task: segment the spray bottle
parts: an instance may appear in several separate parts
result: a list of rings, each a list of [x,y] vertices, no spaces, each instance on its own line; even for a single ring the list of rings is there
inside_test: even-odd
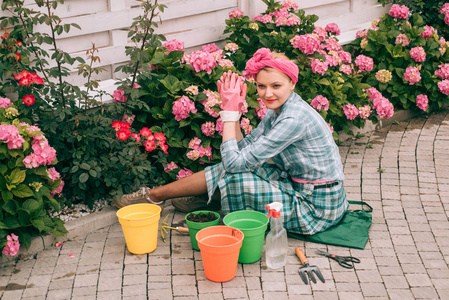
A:
[[[271,218],[270,223],[270,231],[266,237],[266,245],[265,249],[266,257],[266,263],[269,268],[273,269],[277,269],[282,267],[286,265],[287,259],[288,242],[287,237],[287,233],[283,225],[283,218],[281,218],[281,213],[283,206],[283,204],[279,202],[274,202],[267,205],[265,209],[269,210],[268,214],[268,218],[272,217]]]

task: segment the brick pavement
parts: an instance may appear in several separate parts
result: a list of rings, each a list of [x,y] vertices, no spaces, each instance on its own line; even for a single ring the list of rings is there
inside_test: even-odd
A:
[[[184,299],[277,299],[449,299],[449,171],[449,114],[445,111],[426,118],[416,118],[401,122],[396,122],[377,131],[360,134],[339,146],[345,170],[345,185],[349,200],[365,200],[373,207],[373,224],[370,230],[370,239],[364,251],[310,243],[289,239],[289,254],[287,267],[279,270],[269,270],[263,260],[249,265],[239,265],[236,276],[231,282],[215,283],[205,279],[200,253],[191,249],[189,236],[175,232],[169,232],[166,244],[159,239],[157,249],[149,255],[132,255],[127,251],[120,225],[116,223],[83,236],[68,240],[59,248],[51,247],[20,260],[3,260],[0,264],[0,297],[5,300],[20,299]],[[294,254],[295,246],[302,246],[312,264],[319,266],[327,282],[308,285],[302,283],[298,274],[299,261]],[[316,248],[341,255],[351,255],[361,258],[361,263],[351,270],[344,269],[335,262],[315,255]],[[173,224],[183,224],[184,215],[174,211],[173,206],[167,205],[163,211],[162,218],[169,214],[169,222]]]

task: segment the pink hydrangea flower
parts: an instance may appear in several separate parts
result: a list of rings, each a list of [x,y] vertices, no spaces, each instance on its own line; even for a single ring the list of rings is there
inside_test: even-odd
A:
[[[398,34],[398,36],[396,38],[395,42],[396,46],[398,44],[402,44],[404,47],[409,45],[410,44],[410,40],[407,36],[406,34]]]
[[[335,23],[330,23],[326,25],[325,30],[326,31],[330,33],[332,33],[336,35],[336,36],[340,35],[340,30],[337,24]]]
[[[206,147],[201,146],[198,148],[199,154],[200,157],[207,156],[210,161],[212,157],[212,151],[210,146]]]
[[[212,43],[208,44],[202,46],[202,51],[204,52],[213,53],[217,51],[220,51],[220,49],[215,43]]]
[[[316,110],[320,111],[324,109],[326,112],[329,108],[329,106],[330,104],[327,98],[321,95],[317,95],[311,102],[311,106],[315,108]]]
[[[337,51],[341,49],[341,46],[335,38],[330,38],[326,40],[326,44],[325,49],[329,51]]]
[[[368,99],[372,101],[373,101],[382,97],[382,95],[376,88],[372,87],[366,90],[366,91],[368,94]]]
[[[329,54],[326,54],[324,55],[326,59],[325,62],[326,65],[328,65],[328,67],[333,67],[339,65],[340,61],[340,57],[338,55],[337,56],[335,51],[329,51]],[[332,55],[329,55],[330,54]]]
[[[32,145],[33,152],[29,155],[24,158],[23,162],[26,168],[36,168],[41,165],[49,165],[53,163],[56,159],[56,151],[53,147],[49,146],[48,141],[44,136],[39,136],[40,138],[33,140]]]
[[[383,118],[390,118],[394,113],[394,107],[392,103],[386,98],[384,97],[380,97],[380,98],[373,100],[373,107],[375,108],[378,115]]]
[[[449,12],[449,3],[444,3],[442,7],[439,12],[439,13],[444,14],[448,14]]]
[[[297,35],[291,39],[290,38],[290,42],[294,48],[298,48],[298,49],[306,54],[312,54],[317,51],[320,47],[320,41],[315,35],[311,34],[306,34],[304,35]]]
[[[360,55],[356,57],[355,62],[359,69],[358,73],[366,71],[367,72],[371,71],[373,68],[373,59],[369,57],[362,55]]]
[[[12,233],[11,234],[7,236],[7,242],[2,251],[3,254],[5,255],[14,256],[19,252],[20,244],[18,238],[19,237]]]
[[[392,78],[392,74],[389,70],[383,69],[378,71],[377,71],[375,76],[378,81],[384,83],[385,83],[389,82]]]
[[[213,92],[209,90],[205,90],[203,93],[209,97],[205,100],[199,102],[204,106],[204,110],[211,116],[217,118],[219,117],[219,108],[215,109],[214,107],[221,104],[221,102],[218,97],[218,93],[217,92]]]
[[[425,95],[421,94],[416,97],[416,103],[417,107],[424,111],[426,111],[428,108],[428,97]]]
[[[210,74],[217,64],[217,63],[216,59],[212,53],[201,51],[196,51],[192,52],[189,58],[189,62],[195,71],[196,72],[205,71],[209,74]]]
[[[267,110],[267,108],[265,104],[262,100],[263,99],[259,98],[257,100],[260,106],[255,108],[255,113],[257,117],[258,117],[261,121],[266,114]]]
[[[218,62],[219,65],[224,68],[225,67],[232,67],[234,66],[232,61],[229,59],[219,59]]]
[[[255,19],[252,20],[261,22],[265,24],[270,23],[274,23],[273,16],[272,14],[266,14],[264,15],[259,15],[253,18]]]
[[[243,117],[240,123],[240,127],[245,131],[243,132],[247,135],[251,133],[250,132],[252,131],[252,126],[250,125],[250,121],[249,119],[244,117],[244,119]]]
[[[178,166],[175,162],[171,162],[166,165],[168,166],[164,168],[164,171],[168,173],[169,172],[173,170],[178,168]]]
[[[431,38],[433,34],[437,34],[437,30],[435,29],[431,26],[425,25],[424,27],[425,31],[418,35],[421,37],[425,37],[423,38],[429,39]]]
[[[0,97],[0,107],[5,108],[6,108],[10,105],[13,103],[10,100],[10,99],[2,97]]]
[[[329,125],[331,124],[327,122],[326,123],[328,126],[332,134],[334,131],[334,130],[333,126]]]
[[[223,123],[221,119],[222,118],[218,118],[216,122],[215,130],[216,128],[216,130],[219,134],[220,135],[222,136],[223,134]]]
[[[212,122],[206,122],[201,125],[201,127],[202,133],[207,136],[212,136],[215,132],[215,124]]]
[[[22,147],[22,145],[25,141],[23,137],[19,134],[19,131],[17,127],[13,125],[3,124],[4,125],[0,125],[0,141],[7,143],[8,149],[18,149]]]
[[[229,13],[229,17],[230,19],[237,18],[243,16],[244,16],[244,14],[241,10],[237,9],[234,10]]]
[[[410,54],[411,58],[415,60],[417,62],[424,62],[426,58],[426,53],[423,47],[419,46],[420,47],[415,47],[410,50]]]
[[[368,119],[368,117],[369,117],[371,113],[371,109],[369,105],[364,105],[366,106],[359,107],[358,112],[359,110],[359,116],[363,119]]]
[[[321,75],[324,75],[328,69],[328,65],[324,62],[321,62],[320,60],[312,58],[311,66],[313,73],[317,73]]]
[[[317,26],[316,25],[314,31],[313,29],[313,34],[317,36],[321,42],[325,41],[326,37],[327,37],[327,33],[325,29],[321,27]]]
[[[436,70],[435,73],[439,78],[444,79],[449,79],[449,63],[447,63],[445,64],[439,65],[439,69]]]
[[[123,89],[118,89],[113,92],[113,98],[115,103],[121,103],[126,102],[128,97],[124,96],[125,93]]]
[[[389,12],[389,15],[394,18],[399,19],[407,19],[409,14],[409,9],[407,6],[403,5],[399,6],[398,4],[393,4]]]
[[[356,32],[356,38],[367,38],[367,32],[368,30],[366,29],[364,30],[360,30]]]
[[[297,3],[291,0],[284,0],[282,4],[282,8],[289,9],[298,9],[298,7],[299,7]]]
[[[63,189],[65,183],[63,183],[65,182],[61,180],[60,183],[59,187],[57,189],[53,190],[51,190],[51,195],[53,196],[61,193]]]
[[[449,25],[449,14],[445,14],[444,21],[446,25]]]
[[[352,120],[356,118],[358,116],[359,112],[359,111],[356,106],[355,106],[351,104],[347,104],[343,107],[343,111],[348,120]]]
[[[438,82],[438,87],[441,92],[446,95],[449,95],[449,80],[447,79],[444,80],[440,82]]]
[[[226,44],[224,49],[227,51],[234,52],[238,50],[239,48],[239,46],[235,43],[231,43],[233,42],[229,43]]]
[[[194,149],[194,150],[198,149],[201,143],[201,139],[197,138],[199,137],[195,137],[189,142],[188,146],[190,149]]]
[[[338,50],[340,51],[337,51],[338,55],[339,55],[342,62],[343,63],[351,63],[352,61],[351,54],[348,52],[342,50]]]
[[[404,79],[409,82],[409,85],[412,85],[420,81],[421,79],[421,77],[419,69],[416,67],[411,66],[407,68],[404,74]]]
[[[49,178],[53,181],[55,181],[59,179],[61,177],[59,171],[58,173],[54,167],[52,167],[47,170]]]
[[[194,102],[190,100],[187,96],[183,96],[177,100],[173,102],[173,106],[172,111],[175,116],[175,120],[180,121],[185,119],[189,117],[189,113],[191,112],[193,113],[197,113],[197,109],[195,107]]]
[[[190,151],[186,153],[187,158],[188,158],[193,161],[197,160],[200,156],[199,151],[198,149],[195,149]]]
[[[179,171],[177,176],[176,177],[177,181],[178,180],[185,177],[192,175],[194,173],[190,170],[185,168]]]
[[[196,95],[195,96],[199,94],[199,91],[198,86],[192,85],[190,86],[183,91],[185,91],[190,94],[192,95]]]
[[[340,65],[339,70],[339,71],[346,74],[347,75],[351,75],[351,74],[353,70],[352,66],[351,65],[347,65],[344,64]]]
[[[166,48],[169,50],[164,53],[167,54],[172,51],[185,51],[185,47],[184,42],[174,39],[173,40],[167,41],[161,45]]]

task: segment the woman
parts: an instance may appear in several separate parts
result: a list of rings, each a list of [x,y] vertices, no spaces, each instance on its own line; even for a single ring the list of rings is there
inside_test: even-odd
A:
[[[184,212],[202,209],[219,209],[220,203],[224,213],[240,210],[250,209],[266,213],[265,206],[274,201],[283,202],[284,225],[288,231],[303,234],[312,234],[323,231],[338,222],[348,208],[348,204],[343,186],[343,172],[339,152],[328,125],[316,111],[298,95],[293,92],[298,79],[298,67],[284,55],[271,52],[267,47],[258,50],[246,65],[246,72],[255,79],[258,94],[267,107],[267,113],[258,127],[243,139],[239,124],[239,109],[245,100],[246,86],[240,76],[229,72],[224,74],[217,84],[222,102],[223,140],[221,147],[222,163],[211,167],[175,182],[149,190],[144,188],[140,193],[151,203],[162,204],[164,200],[181,196],[207,195],[207,200],[199,197],[172,199],[174,207]],[[133,198],[124,196],[125,204],[136,203],[138,192]]]

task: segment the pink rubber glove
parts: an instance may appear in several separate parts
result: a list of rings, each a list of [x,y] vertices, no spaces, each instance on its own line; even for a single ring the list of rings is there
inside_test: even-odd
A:
[[[219,81],[217,83],[218,90],[222,102],[221,106],[223,110],[220,114],[223,122],[228,121],[238,121],[240,117],[240,112],[245,100],[247,87],[243,82],[242,78],[237,74],[235,74],[229,71],[223,74]]]

